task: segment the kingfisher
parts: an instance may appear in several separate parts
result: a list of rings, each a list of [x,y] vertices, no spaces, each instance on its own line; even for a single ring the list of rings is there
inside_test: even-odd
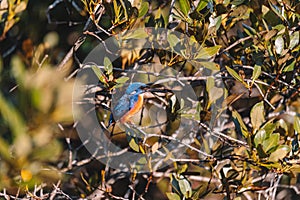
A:
[[[146,84],[139,82],[132,82],[127,88],[124,94],[118,101],[118,102],[114,108],[113,107],[112,113],[110,116],[108,127],[109,126],[116,120],[121,121],[119,122],[124,123],[130,121],[130,118],[140,111],[143,106],[144,100],[144,96],[145,90],[148,86]]]

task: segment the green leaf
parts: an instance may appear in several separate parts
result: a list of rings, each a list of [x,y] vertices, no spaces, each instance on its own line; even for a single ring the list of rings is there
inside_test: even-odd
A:
[[[232,113],[233,118],[237,120],[239,124],[240,131],[241,131],[245,138],[248,138],[249,134],[247,128],[242,119],[242,118],[239,113],[235,110],[233,110]]]
[[[179,0],[179,2],[180,8],[184,15],[187,16],[189,12],[190,8],[190,5],[188,0]]]
[[[197,6],[196,11],[198,11],[198,12],[202,10],[208,5],[208,1],[204,1],[203,0],[199,1],[199,2]]]
[[[172,34],[168,34],[167,37],[167,39],[172,49],[173,48],[175,47],[173,46],[176,46],[180,40],[176,35]]]
[[[235,79],[240,82],[247,88],[248,88],[250,87],[246,84],[248,83],[245,83],[243,79],[237,74],[237,72],[229,67],[225,66],[226,68],[226,69],[231,76]]]
[[[129,144],[129,145],[131,148],[132,149],[137,152],[139,152],[139,146],[134,139],[135,138],[131,138]]]
[[[242,24],[243,28],[244,26],[244,31],[250,36],[255,35],[256,34],[256,30],[253,28],[243,23]]]
[[[278,133],[274,133],[270,135],[270,137],[263,141],[262,145],[265,152],[267,153],[271,150],[273,150],[278,146],[280,134]]]
[[[108,75],[110,75],[112,73],[113,69],[112,63],[111,62],[109,58],[107,57],[105,57],[104,60],[104,67]]]
[[[277,37],[275,41],[275,47],[276,53],[280,55],[282,52],[284,48],[284,40],[282,36],[281,35]]]
[[[6,100],[2,94],[1,92],[0,95],[0,113],[5,121],[8,125],[11,131],[15,137],[21,136],[21,135],[25,134],[26,129],[27,129],[23,118],[22,118],[20,113],[19,112],[10,102]]]
[[[255,133],[265,121],[264,114],[264,108],[263,101],[260,102],[254,105],[252,109],[251,110],[250,114],[251,122],[253,129],[253,133]]]
[[[206,87],[206,91],[209,92],[209,90],[210,90],[214,87],[215,83],[214,78],[211,76],[207,78]]]
[[[203,66],[205,68],[212,70],[219,70],[220,69],[219,65],[213,62],[199,62],[199,64]]]
[[[207,47],[201,48],[197,55],[193,58],[196,59],[209,59],[213,56],[217,54],[221,47],[221,45],[217,45],[213,47]]]
[[[166,194],[168,199],[171,200],[181,200],[180,196],[178,194],[174,193],[167,192]]]
[[[296,62],[295,58],[294,61],[283,69],[283,72],[289,72],[294,70],[294,67],[296,63]]]
[[[129,80],[129,77],[128,77],[123,76],[121,77],[117,79],[116,78],[116,83],[121,84],[123,84]]]
[[[292,49],[298,45],[299,43],[300,38],[299,37],[299,31],[295,31],[291,36],[289,47],[289,49]]]
[[[256,134],[254,138],[254,143],[257,148],[258,146],[258,145],[263,143],[267,138],[267,135],[265,130],[264,129],[260,129]]]
[[[189,181],[187,179],[183,178],[183,179],[179,179],[178,182],[181,193],[187,198],[191,197],[192,195],[192,191]],[[181,178],[181,176],[179,177]]]
[[[99,67],[95,66],[93,66],[91,67],[95,74],[102,83],[106,83],[105,77],[102,71]]]
[[[261,72],[261,66],[257,65],[255,65],[254,68],[252,75],[251,79],[252,77],[252,82],[253,82],[260,76]]]
[[[285,157],[290,151],[290,147],[287,145],[282,145],[278,147],[275,151],[270,154],[272,155],[270,155],[268,160],[271,162],[277,162]]]
[[[143,1],[139,10],[138,18],[143,17],[146,13],[147,15],[147,13],[149,9],[149,3],[145,1]]]
[[[294,130],[298,133],[300,133],[300,117],[295,116],[294,121]]]
[[[212,87],[208,92],[209,96],[209,103],[208,107],[210,107],[210,104],[214,102],[218,99],[223,96],[223,89],[221,88],[216,87]]]
[[[135,31],[129,31],[131,32],[127,33],[124,35],[122,37],[123,40],[134,39],[143,39],[148,37],[148,35],[145,31],[144,29],[140,28],[138,29],[133,30]]]

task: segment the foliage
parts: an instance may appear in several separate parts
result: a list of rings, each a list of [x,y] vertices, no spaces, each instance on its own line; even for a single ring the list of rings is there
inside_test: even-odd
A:
[[[111,198],[172,199],[257,199],[262,197],[275,200],[289,191],[289,199],[298,198],[299,160],[300,104],[299,48],[300,2],[296,1],[257,0],[249,1],[224,0],[190,1],[186,0],[170,1],[131,1],[123,0],[101,1],[66,1],[66,10],[70,11],[70,21],[54,20],[51,12],[62,5],[58,0],[48,6],[48,22],[76,24],[72,17],[77,12],[76,19],[82,20],[77,31],[78,38],[69,52],[56,68],[56,51],[65,47],[57,33],[50,32],[40,45],[24,43],[21,51],[5,52],[1,49],[1,88],[11,87],[13,81],[15,88],[0,92],[0,159],[0,188],[15,197],[20,187],[20,196],[39,196],[33,191],[36,184],[50,192],[40,198],[48,198],[51,194],[66,197]],[[172,163],[161,170],[151,164],[155,158],[150,156],[138,162],[148,166],[151,172],[139,174],[140,167],[122,172],[98,162],[83,147],[93,141],[89,138],[81,142],[74,130],[78,122],[72,122],[72,91],[74,75],[85,67],[90,67],[99,80],[94,97],[86,96],[84,103],[91,104],[96,107],[98,120],[115,144],[145,155],[158,152],[165,153],[165,160]],[[153,121],[144,115],[138,122],[147,128],[117,128],[107,127],[114,91],[122,91],[122,87],[137,77],[142,81],[152,83],[151,89],[163,90],[165,95],[153,92],[155,97],[145,102],[145,109],[157,119],[162,116],[168,120],[157,129],[150,129]],[[120,58],[114,60],[109,56],[103,56],[102,63],[85,66],[83,60],[97,44],[104,44],[108,37],[114,37],[128,45],[137,45],[132,49],[121,49]],[[8,40],[20,12],[26,9],[27,1],[2,1],[0,11],[2,36],[0,42]],[[173,136],[180,137],[180,120],[193,125],[180,144],[187,147],[183,158],[176,158],[173,152],[160,147],[166,142],[175,140]],[[188,85],[195,93],[195,97],[178,99],[170,90],[175,88],[184,91]],[[146,106],[151,104],[163,107],[168,112],[164,117],[157,108]],[[167,34],[158,34],[162,39],[152,32],[161,28],[168,29]],[[66,38],[72,34],[71,27],[64,27]],[[172,80],[180,81],[182,85],[171,88]],[[149,63],[159,64],[158,68],[147,68]],[[147,67],[137,69],[136,63]],[[51,188],[58,180],[61,185]],[[145,134],[149,129],[154,130],[150,135]],[[175,32],[188,36],[184,38]]]

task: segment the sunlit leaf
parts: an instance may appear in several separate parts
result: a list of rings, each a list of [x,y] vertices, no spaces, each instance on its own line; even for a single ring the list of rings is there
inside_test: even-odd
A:
[[[293,71],[296,63],[296,60],[295,60],[283,69],[283,72],[288,72]]]
[[[213,62],[199,62],[199,64],[203,66],[205,68],[212,70],[219,70],[220,69],[219,65]]]
[[[172,34],[168,34],[167,37],[169,43],[172,48],[174,48],[178,43],[179,41],[180,43],[180,40],[176,35]]]
[[[262,101],[258,103],[253,106],[253,108],[252,108],[250,113],[251,123],[253,127],[253,132],[255,133],[265,121],[264,114],[264,106],[263,101]]]
[[[211,76],[207,78],[206,87],[207,92],[213,88],[215,84],[214,78]]]
[[[122,84],[128,81],[129,79],[129,77],[123,76],[119,77],[121,78],[116,79],[116,83],[121,84]]]
[[[208,59],[217,54],[221,47],[220,45],[215,45],[217,46],[209,47],[205,47],[200,49],[200,50],[194,58],[195,59]]]
[[[274,133],[270,135],[270,137],[263,141],[262,145],[265,152],[267,153],[271,150],[277,147],[278,145],[280,134],[278,133]]]
[[[244,27],[244,31],[250,36],[255,35],[256,34],[256,30],[250,26],[247,25],[243,23],[242,26]]]
[[[261,144],[267,139],[267,135],[265,130],[264,129],[260,129],[256,134],[254,138],[254,143],[256,147],[260,144]]]
[[[294,128],[296,132],[300,134],[300,117],[296,116],[294,118]]]
[[[112,63],[108,57],[105,57],[104,60],[104,66],[107,73],[107,74],[111,74],[113,70],[113,67]]]
[[[180,8],[184,15],[187,16],[189,12],[190,8],[190,4],[188,0],[179,0],[179,2]]]
[[[146,30],[139,28],[141,29],[137,29],[133,31],[131,31],[128,33],[127,33],[123,36],[122,37],[123,40],[134,39],[143,39],[148,37],[148,34],[144,31]]]
[[[149,3],[147,1],[143,1],[141,4],[141,6],[139,10],[139,15],[138,16],[139,18],[144,16],[146,13],[147,15],[147,13],[149,9]]]
[[[208,5],[208,1],[199,1],[199,2],[196,9],[198,12],[202,10]]]
[[[268,160],[271,162],[277,162],[285,157],[290,151],[290,147],[287,145],[282,145],[278,147],[275,151],[270,154],[272,155],[270,155]]]
[[[242,83],[243,83],[243,84],[246,88],[250,87],[246,84],[248,83],[245,83],[243,79],[241,79],[243,78],[239,76],[237,72],[229,67],[226,66],[226,69],[231,76],[238,81]]]
[[[284,48],[284,40],[282,36],[278,36],[275,41],[275,49],[277,54],[281,54]]]
[[[291,36],[289,47],[289,49],[293,49],[295,47],[299,44],[300,37],[299,36],[299,31],[295,31]]]
[[[191,197],[192,193],[192,191],[189,181],[187,179],[179,177],[181,178],[178,181],[179,187],[182,194],[187,198]]]
[[[105,76],[100,68],[96,66],[92,66],[92,70],[93,70],[95,74],[102,83],[106,83],[106,81]]]
[[[137,152],[139,152],[140,149],[139,146],[134,139],[135,138],[131,138],[129,142],[129,146],[132,147],[130,148]]]
[[[180,196],[178,194],[174,193],[167,192],[166,194],[168,199],[171,200],[181,200]]]
[[[209,103],[208,107],[210,107],[210,103],[211,104],[223,96],[223,88],[213,87],[208,91],[209,97]]]
[[[261,66],[257,65],[255,65],[253,70],[252,77],[251,78],[253,82],[260,76],[261,72]]]

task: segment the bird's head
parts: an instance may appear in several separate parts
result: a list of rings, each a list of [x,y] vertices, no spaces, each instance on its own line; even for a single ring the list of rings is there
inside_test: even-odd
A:
[[[144,92],[144,90],[143,89],[147,87],[147,85],[143,83],[139,82],[133,82],[135,83],[131,83],[127,88],[125,93],[128,95],[136,94],[140,94]]]

